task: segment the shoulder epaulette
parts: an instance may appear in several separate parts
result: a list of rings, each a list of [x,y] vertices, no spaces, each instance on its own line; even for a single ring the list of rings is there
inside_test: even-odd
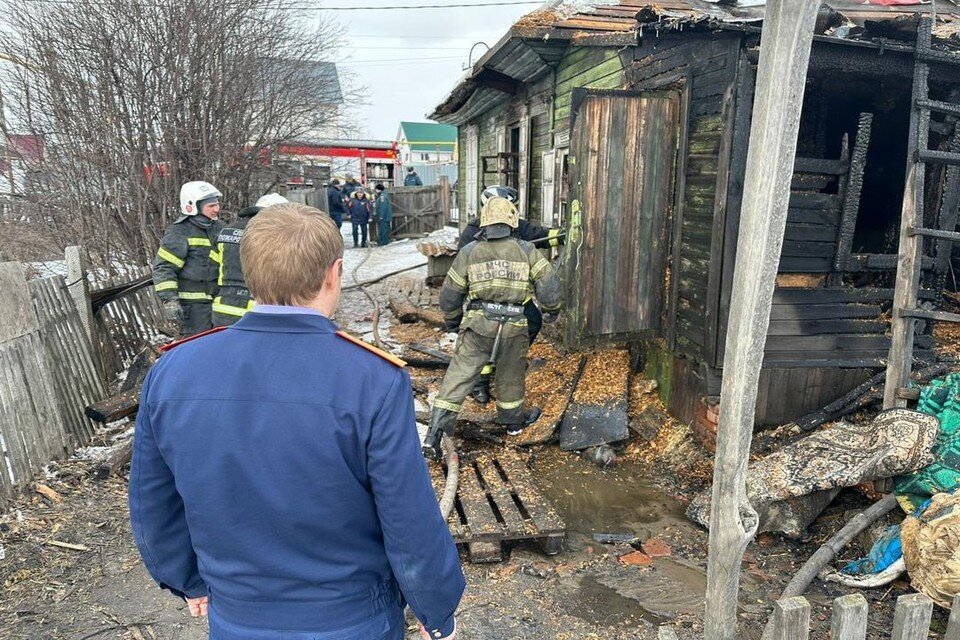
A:
[[[376,355],[397,367],[405,367],[407,362],[375,347],[343,331],[337,331],[336,335]]]
[[[219,326],[191,336],[178,340],[159,347],[160,353],[165,353],[181,345],[224,330],[228,328],[228,326]]]

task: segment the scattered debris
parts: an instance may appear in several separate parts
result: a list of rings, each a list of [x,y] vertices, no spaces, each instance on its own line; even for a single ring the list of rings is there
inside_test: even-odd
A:
[[[661,557],[670,557],[673,553],[669,544],[665,542],[661,537],[648,539],[641,544],[642,551],[652,558]]]
[[[935,603],[946,609],[951,608],[954,599],[960,592],[960,493],[948,494],[943,493],[933,496],[929,505],[921,514],[907,517],[902,524],[901,541],[905,563],[913,587],[931,597]]]
[[[939,430],[939,421],[935,418],[923,413],[901,409],[892,409],[880,413],[871,423],[857,425],[841,422],[830,426],[788,445],[752,464],[747,474],[748,496],[760,518],[760,531],[778,531],[797,539],[804,537],[807,527],[832,500],[841,488],[855,486],[866,481],[896,476],[927,466],[933,459],[930,453]],[[693,500],[687,512],[691,520],[708,527],[710,495],[708,490]]]
[[[617,459],[615,451],[608,445],[604,444],[593,447],[589,447],[581,452],[582,456],[586,459],[600,467],[605,468],[615,463]]]
[[[654,563],[651,557],[639,551],[634,551],[619,557],[619,561],[623,564],[632,566],[647,567],[651,566]]]
[[[621,544],[630,545],[639,542],[639,538],[636,534],[630,533],[595,533],[590,537],[597,542],[604,544],[613,544],[617,545]]]
[[[53,504],[58,504],[63,502],[62,496],[50,487],[44,484],[37,484],[36,487],[37,492],[50,500]]]
[[[526,385],[526,397],[528,405],[541,407],[543,413],[538,421],[523,431],[515,440],[517,444],[525,446],[547,442],[552,438],[566,411],[577,383],[584,360],[583,354],[562,355],[553,345],[542,342],[532,346],[527,357],[534,360],[540,359],[544,361],[542,365],[528,370]]]
[[[52,546],[71,550],[83,552],[89,552],[91,549],[83,545],[68,543],[56,540],[49,540],[42,543],[49,546]]]

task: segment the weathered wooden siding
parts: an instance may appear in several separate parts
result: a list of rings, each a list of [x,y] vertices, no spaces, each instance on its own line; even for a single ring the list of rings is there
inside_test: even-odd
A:
[[[458,160],[458,178],[456,188],[456,199],[459,210],[459,216],[458,225],[461,230],[469,223],[468,216],[466,212],[467,198],[467,165],[468,159],[466,156],[468,146],[466,137],[468,128],[464,126],[458,127],[458,147],[459,151]]]
[[[716,252],[723,242],[723,199],[717,196],[726,192],[741,40],[739,36],[671,33],[661,38],[646,37],[638,47],[631,49],[631,61],[624,71],[630,85],[637,88],[681,87],[686,96],[687,130],[679,168],[680,191],[673,224],[673,258],[667,282],[670,312],[664,334],[675,353],[713,364],[711,344],[715,338],[719,296],[711,294],[720,273]]]
[[[568,341],[573,344],[635,337],[638,332],[658,332],[661,324],[665,265],[669,251],[669,222],[673,204],[674,178],[681,108],[678,90],[655,92],[577,92],[574,96],[575,125],[572,133],[570,152],[574,168],[571,178],[571,198],[579,204],[579,212],[572,215],[569,241],[580,249],[568,257]]]
[[[87,333],[61,276],[28,284],[19,263],[0,263],[0,350],[0,508],[48,462],[63,457],[88,442],[93,430],[90,422],[82,415],[86,403],[102,400],[105,390]]]
[[[559,62],[555,75],[553,114],[553,126],[555,130],[566,130],[571,112],[571,96],[574,88],[612,89],[621,87],[625,82],[624,66],[619,50],[611,48],[571,47]]]

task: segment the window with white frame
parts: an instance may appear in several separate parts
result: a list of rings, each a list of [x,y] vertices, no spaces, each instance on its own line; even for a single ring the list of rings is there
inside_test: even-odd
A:
[[[464,137],[465,181],[465,201],[466,221],[478,214],[478,193],[479,189],[478,178],[478,130],[476,125],[466,127]]]

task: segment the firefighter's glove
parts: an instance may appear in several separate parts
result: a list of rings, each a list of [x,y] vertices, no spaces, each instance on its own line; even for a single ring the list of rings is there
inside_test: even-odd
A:
[[[163,314],[165,319],[170,322],[177,324],[182,324],[184,317],[183,310],[180,303],[177,299],[167,301],[163,305]]]
[[[461,321],[459,320],[445,320],[444,323],[445,330],[448,332],[459,332],[460,324]]]
[[[549,324],[554,322],[558,319],[559,315],[559,311],[555,311],[551,312],[543,313],[543,318],[544,322]]]

